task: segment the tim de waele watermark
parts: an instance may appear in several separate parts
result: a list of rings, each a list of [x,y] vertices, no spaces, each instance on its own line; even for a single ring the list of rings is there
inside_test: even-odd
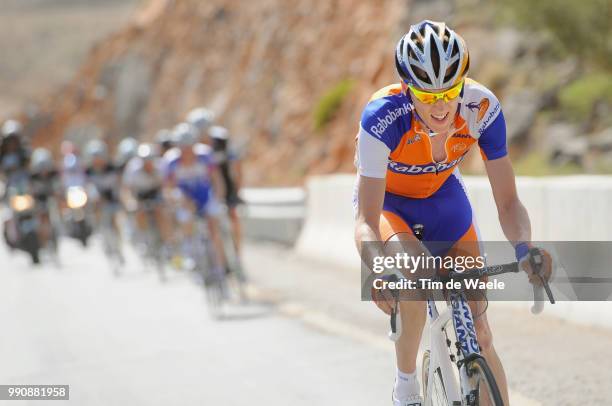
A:
[[[434,256],[423,253],[417,256],[406,253],[397,253],[393,255],[373,257],[371,271],[377,274],[399,271],[403,274],[407,272],[414,274],[420,270],[430,270],[453,271],[460,273],[470,269],[480,269],[486,267],[486,256],[475,256],[471,255],[461,256]],[[496,280],[489,281],[473,278],[467,278],[459,280],[450,279],[444,282],[427,278],[416,278],[412,279],[402,278],[391,280],[383,278],[375,278],[371,285],[376,289],[407,290],[422,289],[459,289],[463,288],[472,289],[505,289],[505,282]]]

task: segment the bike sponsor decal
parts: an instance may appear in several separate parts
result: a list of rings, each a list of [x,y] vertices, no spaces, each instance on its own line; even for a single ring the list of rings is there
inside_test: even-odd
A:
[[[465,355],[472,353],[478,353],[479,349],[476,337],[474,326],[469,308],[465,300],[459,296],[455,296],[455,300],[452,300],[453,318],[457,335],[457,339]]]
[[[388,169],[393,172],[398,173],[412,175],[416,175],[430,173],[442,172],[451,169],[458,164],[465,158],[465,154],[452,161],[446,163],[442,163],[436,164],[434,163],[422,165],[405,165],[401,163],[394,161],[389,161],[388,165]]]
[[[408,114],[411,110],[410,104],[404,103],[402,106],[392,110],[389,110],[384,117],[377,117],[377,121],[378,123],[370,127],[370,132],[374,135],[380,139],[387,128],[391,125],[399,118]]]
[[[489,107],[490,103],[488,98],[482,98],[479,103],[472,102],[467,104],[468,109],[472,111],[477,111],[477,122],[479,122],[483,119],[485,114]]]

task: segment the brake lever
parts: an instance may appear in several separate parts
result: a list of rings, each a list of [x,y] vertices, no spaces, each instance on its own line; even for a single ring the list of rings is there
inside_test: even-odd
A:
[[[534,304],[531,309],[532,314],[538,314],[543,310],[544,304],[544,300],[542,290],[545,290],[548,298],[551,304],[555,304],[555,299],[548,283],[540,273],[543,265],[543,257],[539,249],[534,247],[529,250],[529,259],[531,268],[533,272],[539,279],[543,287],[533,285],[534,299]]]
[[[402,329],[401,316],[399,318],[399,294],[395,289],[391,292],[394,299],[394,306],[391,311],[390,320],[390,330],[388,334],[389,339],[394,342],[398,340],[402,333]],[[398,279],[396,275],[393,275],[389,278],[397,282]]]

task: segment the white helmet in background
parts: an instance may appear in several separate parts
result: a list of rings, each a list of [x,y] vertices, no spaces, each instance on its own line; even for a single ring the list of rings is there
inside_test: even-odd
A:
[[[54,166],[53,157],[51,153],[48,149],[44,148],[36,148],[32,153],[31,157],[30,166],[32,173],[39,173],[52,170]]]
[[[211,126],[213,127],[209,128],[208,133],[209,134],[211,138],[221,140],[228,140],[229,138],[229,132],[225,127],[219,126]]]
[[[173,130],[173,141],[175,146],[180,147],[187,147],[195,145],[198,141],[193,126],[187,123],[179,123]]]
[[[201,133],[210,127],[214,122],[214,114],[211,110],[201,107],[190,111],[186,118],[186,122],[192,125],[197,131]]]
[[[86,145],[85,150],[85,157],[89,160],[96,158],[100,158],[108,161],[108,148],[107,144],[103,141],[98,139],[90,140]]]
[[[469,55],[467,47],[462,37],[447,27],[445,23],[425,20],[417,24],[412,25],[408,33],[401,38],[396,47],[395,61],[397,70],[401,78],[407,83],[424,90],[444,89],[452,87],[465,78],[469,69]]]
[[[117,147],[117,151],[116,158],[117,164],[121,166],[127,163],[130,159],[136,155],[139,143],[136,139],[131,137],[127,137],[120,141]]]
[[[158,154],[155,145],[147,143],[143,143],[138,147],[137,152],[137,156],[144,161],[148,161],[153,160],[157,157]]]
[[[4,122],[2,128],[2,136],[6,137],[13,136],[19,136],[21,135],[23,131],[23,127],[21,123],[17,120],[9,119]]]

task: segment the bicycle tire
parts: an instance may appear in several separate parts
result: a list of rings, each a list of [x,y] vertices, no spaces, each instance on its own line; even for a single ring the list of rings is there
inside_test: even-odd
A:
[[[432,399],[426,400],[423,404],[435,406],[447,406],[448,402],[446,392],[444,381],[441,372],[440,368],[437,368],[434,374],[434,387],[432,393]],[[428,380],[430,361],[431,355],[430,350],[426,350],[423,355],[422,368],[423,396],[426,397],[428,392]]]
[[[493,374],[485,359],[481,357],[477,357],[469,362],[467,365],[467,371],[474,388],[480,392],[481,384],[484,383],[488,393],[491,404],[495,406],[502,406],[504,405],[500,390],[496,382]],[[474,406],[480,405],[480,394],[475,400]]]

